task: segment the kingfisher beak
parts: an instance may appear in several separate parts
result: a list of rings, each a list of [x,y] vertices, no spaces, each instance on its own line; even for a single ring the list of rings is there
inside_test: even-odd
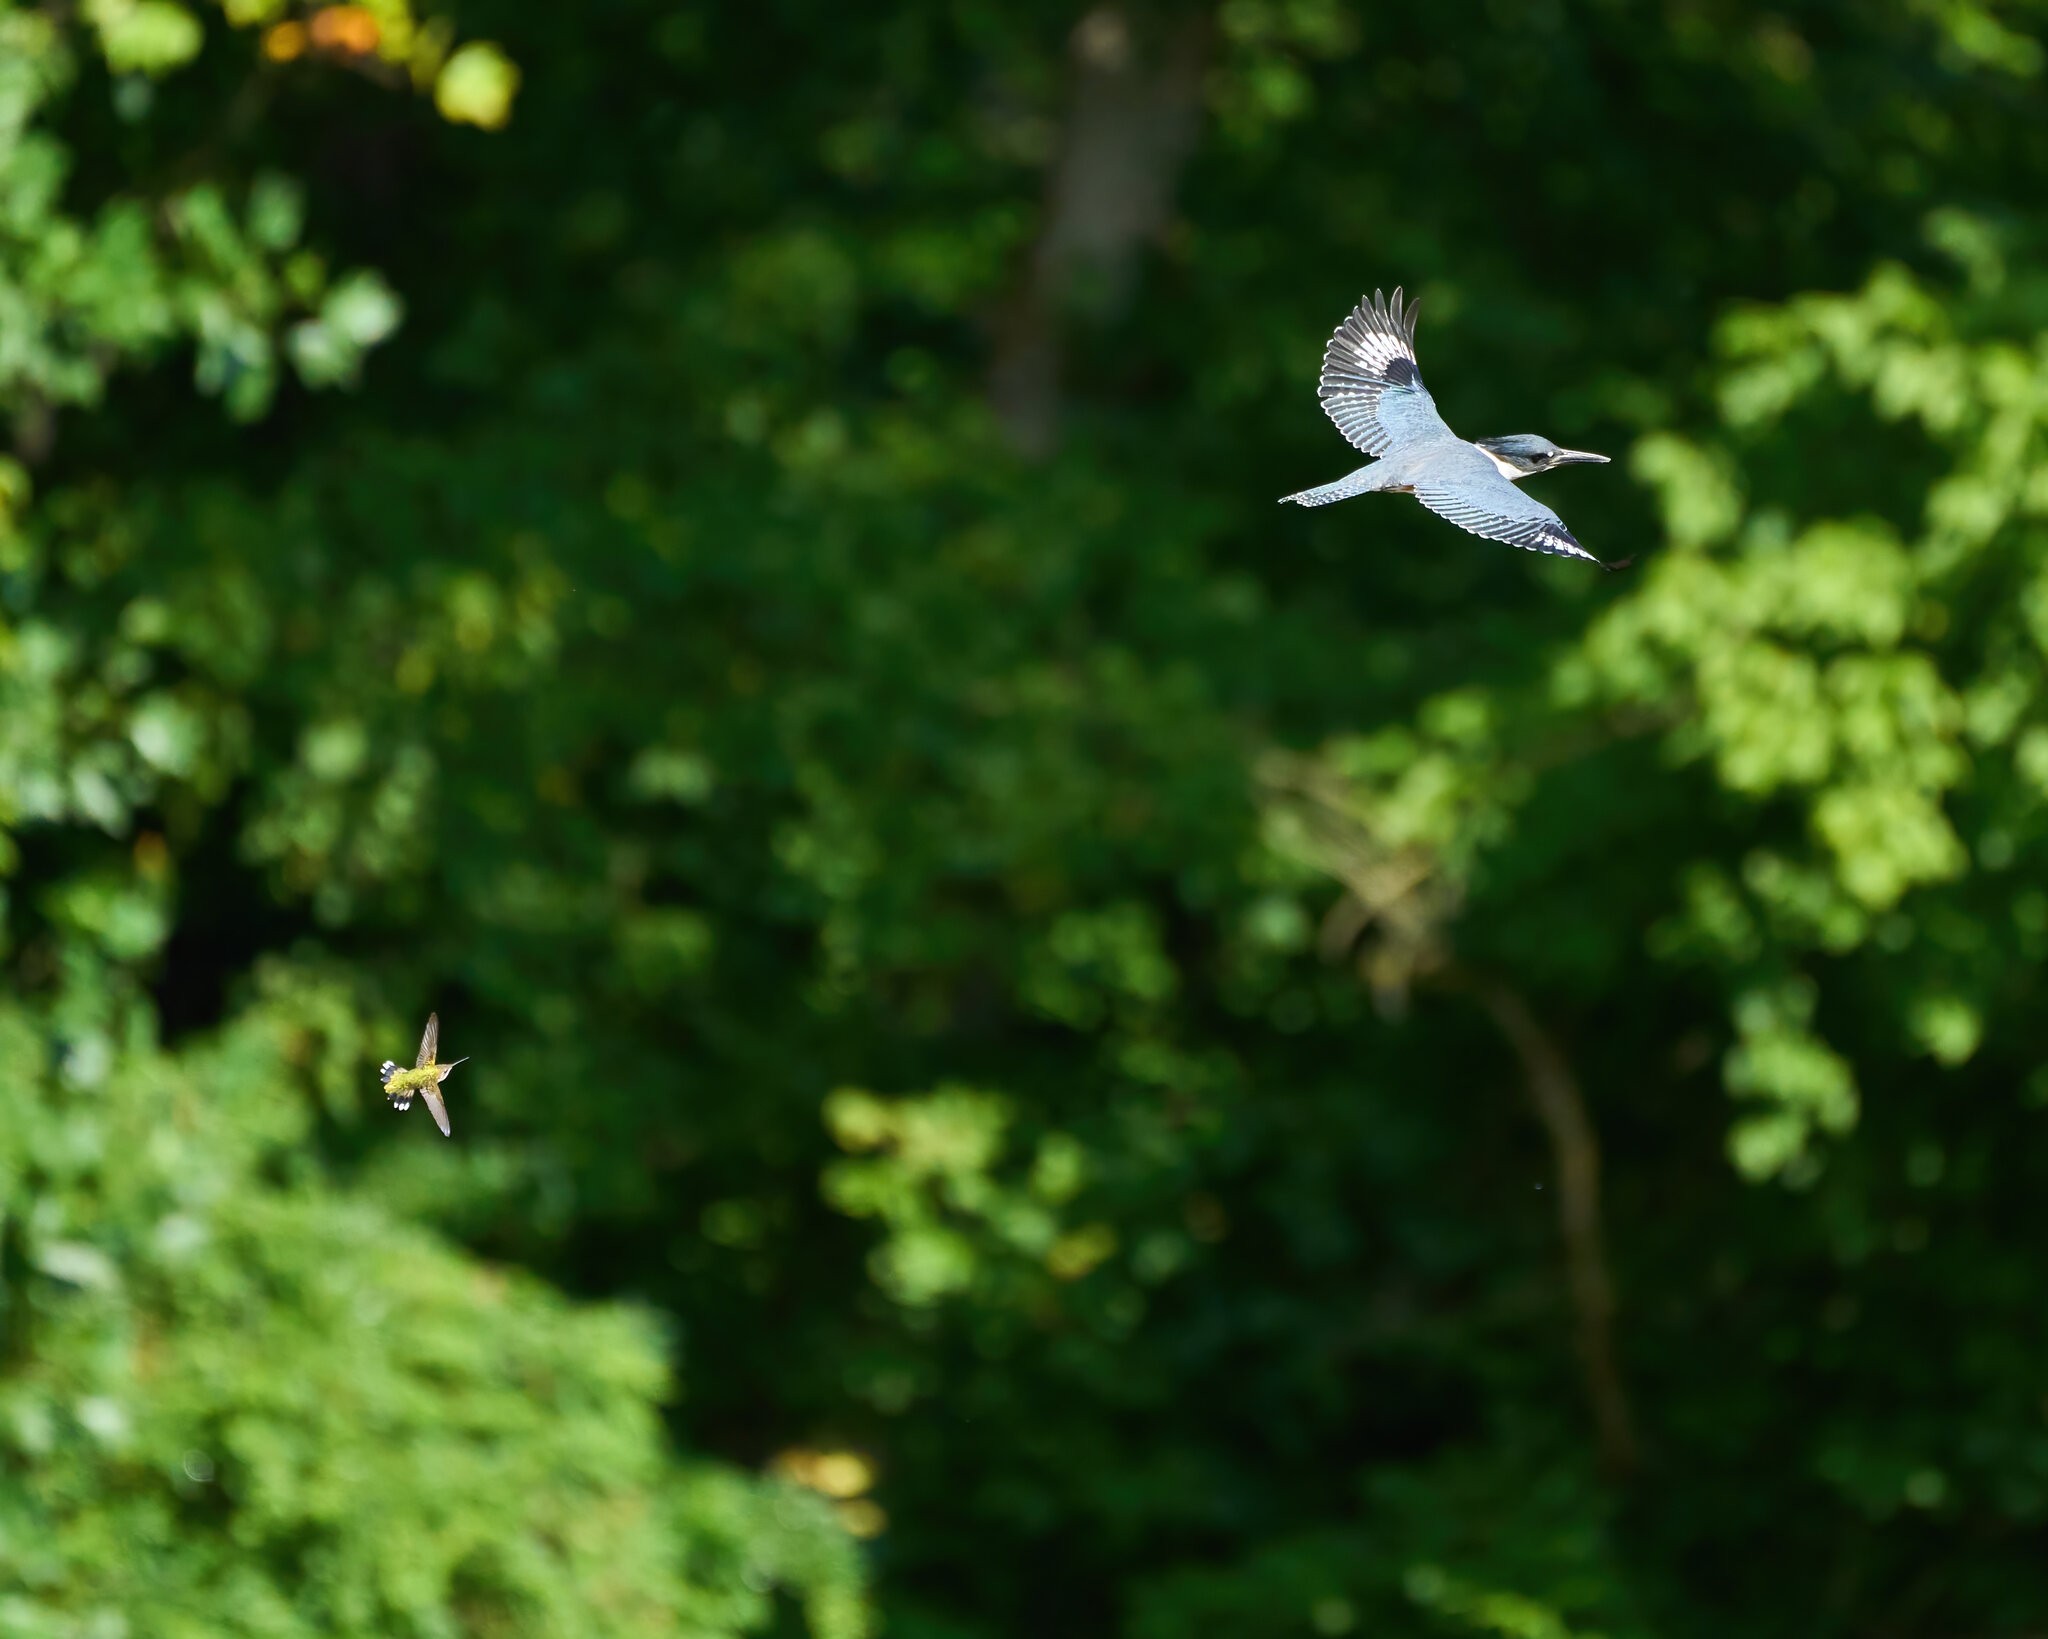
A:
[[[1588,452],[1569,450],[1560,450],[1553,459],[1552,465],[1577,464],[1607,464],[1611,459],[1604,455]]]

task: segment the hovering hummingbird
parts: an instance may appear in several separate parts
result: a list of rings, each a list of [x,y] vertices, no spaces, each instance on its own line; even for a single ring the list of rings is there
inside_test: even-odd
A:
[[[379,1070],[380,1082],[395,1108],[402,1112],[408,1109],[415,1093],[422,1095],[443,1136],[452,1136],[446,1109],[438,1088],[457,1064],[466,1062],[466,1058],[445,1064],[436,1064],[439,1031],[438,1016],[435,1012],[427,1020],[414,1069],[403,1070],[393,1061],[384,1061]]]

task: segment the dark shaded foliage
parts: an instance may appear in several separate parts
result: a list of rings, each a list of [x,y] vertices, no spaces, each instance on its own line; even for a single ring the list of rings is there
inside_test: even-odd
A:
[[[913,3],[869,18],[796,0],[733,9],[498,0],[456,19],[521,68],[511,122],[490,126],[498,56],[440,109],[353,57],[285,48],[314,12],[254,5],[145,97],[94,52],[38,119],[77,159],[62,210],[212,186],[225,223],[194,271],[175,203],[108,265],[167,296],[148,333],[115,335],[137,291],[49,326],[80,354],[0,377],[26,441],[8,475],[1,784],[11,836],[0,1458],[25,1483],[0,1528],[23,1622],[79,1633],[101,1603],[152,1633],[187,1599],[216,1632],[730,1632],[772,1624],[789,1588],[819,1633],[1004,1634],[2020,1634],[2039,1621],[2048,1439],[2040,1373],[2037,965],[2047,942],[2046,285],[2028,270],[2048,173],[2039,7],[1230,4],[1177,10]],[[1363,288],[1419,291],[1421,362],[1460,432],[1539,431],[1618,463],[1537,480],[1592,551],[1640,560],[1627,578],[1503,550],[1384,497],[1299,516],[1273,500],[1350,464],[1312,396],[1322,339]],[[432,1005],[459,1055],[453,1145],[381,1108],[373,1074]],[[64,231],[57,210],[9,227],[6,273],[49,312],[78,292],[22,273]],[[201,383],[256,426],[194,413],[181,371],[198,345]]]

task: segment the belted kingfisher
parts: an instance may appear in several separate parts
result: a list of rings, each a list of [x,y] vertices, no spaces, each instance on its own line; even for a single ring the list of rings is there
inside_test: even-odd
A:
[[[1346,317],[1326,346],[1318,393],[1326,413],[1351,444],[1376,460],[1339,481],[1281,498],[1305,506],[1318,506],[1368,492],[1412,494],[1428,508],[1470,533],[1536,552],[1582,559],[1614,571],[1634,560],[1603,562],[1583,547],[1553,511],[1513,487],[1518,479],[1562,465],[1608,462],[1607,456],[1564,449],[1532,433],[1465,442],[1447,427],[1421,378],[1414,351],[1415,302],[1406,305],[1398,287],[1389,302],[1377,291]]]

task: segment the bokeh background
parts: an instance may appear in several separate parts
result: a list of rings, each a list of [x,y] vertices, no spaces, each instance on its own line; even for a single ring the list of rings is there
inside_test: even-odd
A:
[[[799,1635],[836,1639],[1846,1636],[2011,1639],[2048,1632],[2048,381],[2048,8],[2038,0],[1459,0],[755,1],[408,0],[0,3],[0,515],[0,1632],[57,1639]],[[1616,457],[1537,486],[1619,576],[1486,544],[1383,497],[1307,514],[1274,501],[1356,465],[1313,398],[1322,341],[1363,290],[1419,293],[1424,372],[1461,432],[1535,431]],[[430,1007],[441,1015],[455,1141],[384,1107],[373,1068],[409,1053]]]

